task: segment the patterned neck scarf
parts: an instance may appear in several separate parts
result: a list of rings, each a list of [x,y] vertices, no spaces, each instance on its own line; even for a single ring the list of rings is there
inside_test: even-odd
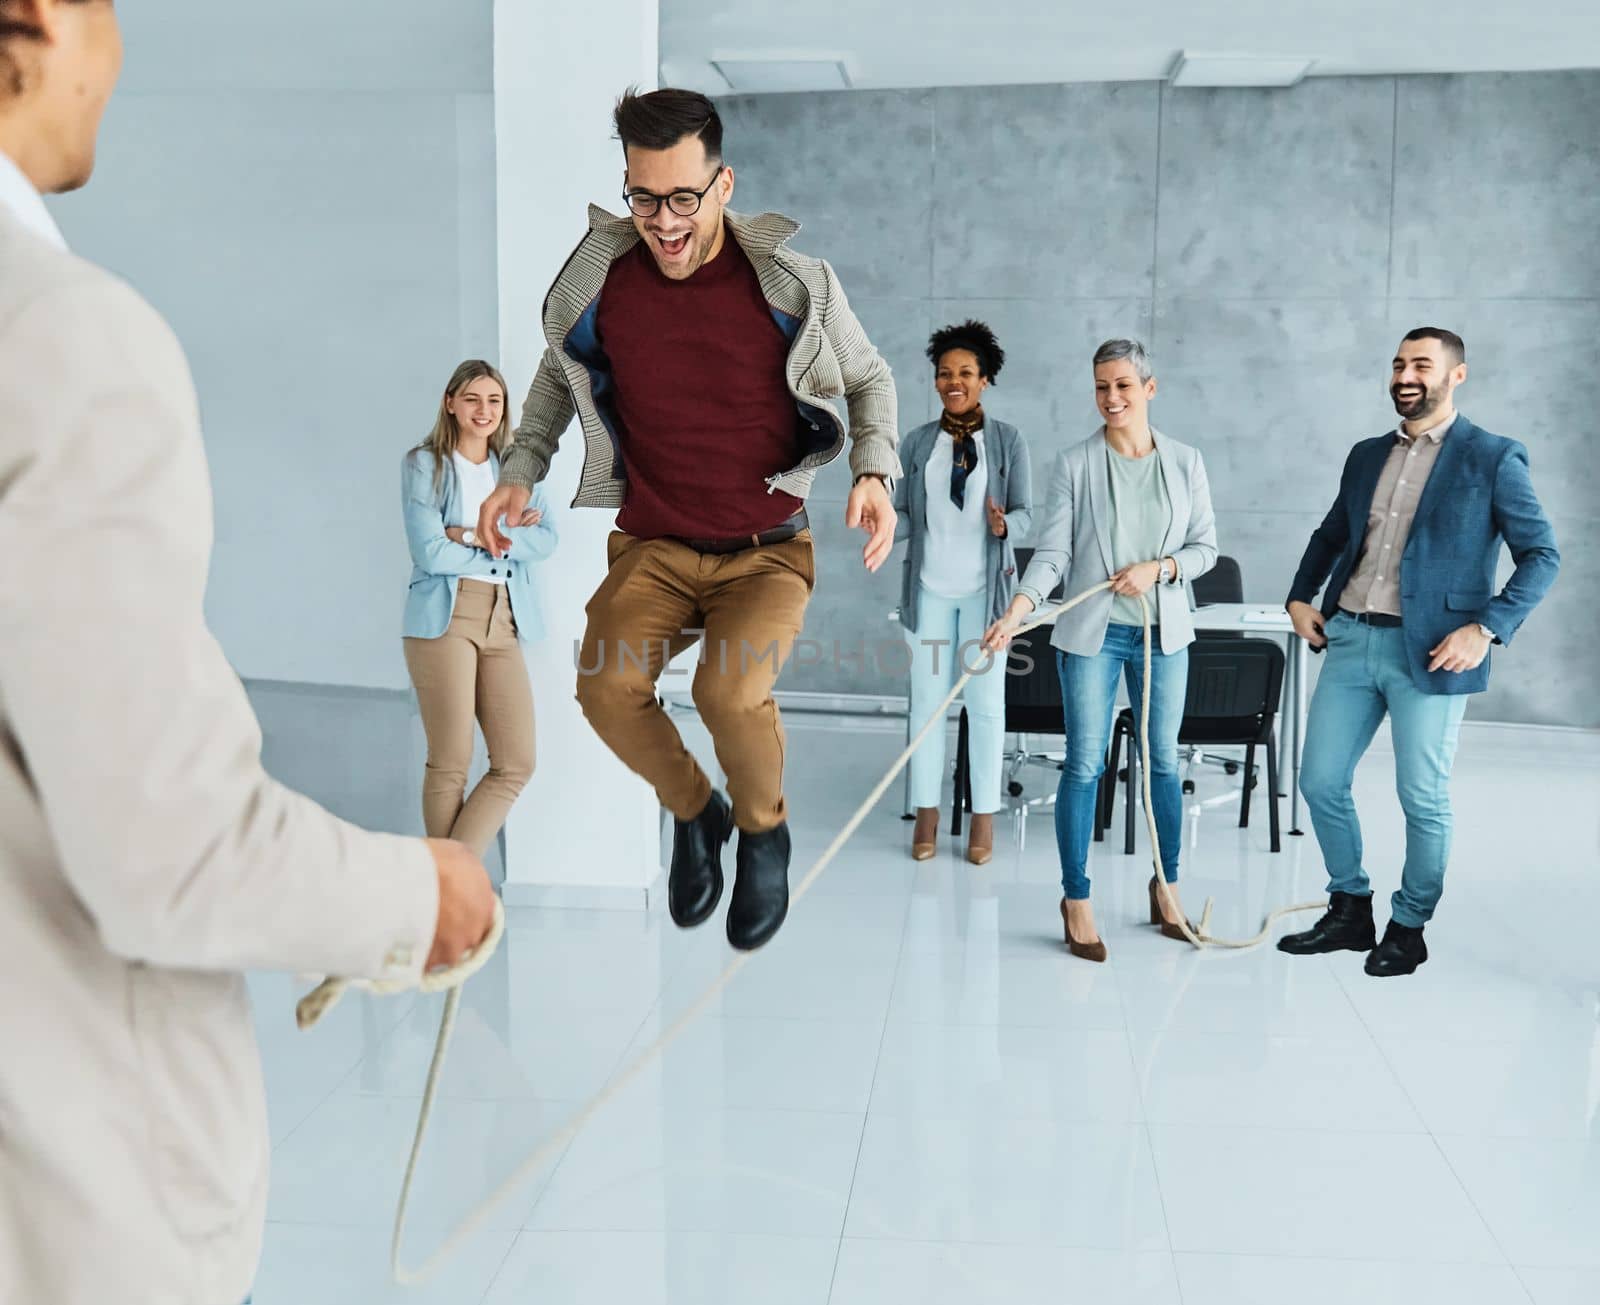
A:
[[[977,465],[978,455],[974,435],[984,424],[984,414],[980,403],[967,413],[958,415],[945,411],[941,414],[940,429],[950,434],[953,446],[950,494],[952,502],[959,508],[964,508],[964,496],[967,479]]]

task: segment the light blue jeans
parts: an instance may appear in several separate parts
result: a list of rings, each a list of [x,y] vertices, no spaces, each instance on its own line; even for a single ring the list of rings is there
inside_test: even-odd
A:
[[[1005,731],[1005,658],[992,658],[980,649],[986,627],[986,594],[981,591],[959,599],[942,598],[922,586],[918,598],[918,630],[906,634],[911,651],[910,714],[913,735],[919,730],[965,670],[975,672],[962,693],[969,724],[968,742],[974,814],[998,812]],[[918,808],[940,807],[945,761],[945,729],[935,727],[910,760],[911,803]]]
[[[1363,863],[1363,838],[1352,794],[1353,775],[1386,712],[1391,720],[1398,796],[1406,819],[1406,844],[1401,886],[1391,899],[1391,918],[1399,924],[1419,928],[1429,922],[1441,897],[1453,826],[1448,784],[1468,695],[1429,694],[1417,688],[1411,677],[1401,628],[1376,628],[1339,614],[1324,624],[1329,646],[1308,714],[1300,781],[1329,876],[1329,891],[1369,897],[1373,889]]]
[[[1140,712],[1144,675],[1143,628],[1111,623],[1100,654],[1090,657],[1057,652],[1065,715],[1067,756],[1058,791],[1055,818],[1065,897],[1074,900],[1088,899],[1091,891],[1086,869],[1099,785],[1110,736],[1119,673],[1125,677],[1136,721]],[[1181,784],[1177,763],[1177,741],[1186,699],[1188,648],[1167,655],[1160,651],[1159,629],[1152,626],[1149,755],[1143,759],[1148,771],[1164,876],[1168,882],[1177,882],[1183,818]]]

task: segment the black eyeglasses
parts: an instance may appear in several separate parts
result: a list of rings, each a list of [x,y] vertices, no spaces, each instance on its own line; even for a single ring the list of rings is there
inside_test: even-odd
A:
[[[693,216],[700,208],[704,197],[720,178],[725,165],[719,165],[711,180],[699,191],[683,189],[662,195],[643,189],[624,190],[623,197],[632,213],[640,217],[650,217],[657,213],[661,204],[664,200],[672,212],[680,216]]]

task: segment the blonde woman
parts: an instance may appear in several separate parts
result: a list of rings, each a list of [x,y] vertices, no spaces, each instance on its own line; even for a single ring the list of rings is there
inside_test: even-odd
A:
[[[482,854],[497,833],[535,766],[534,706],[521,645],[543,637],[535,569],[555,549],[556,537],[543,493],[537,489],[519,521],[505,532],[512,544],[507,556],[498,560],[480,545],[474,529],[482,503],[498,482],[500,458],[511,442],[504,380],[490,363],[473,359],[458,366],[446,387],[432,433],[405,456],[402,475],[404,524],[413,566],[404,618],[404,651],[429,746],[421,801],[427,835],[456,839]],[[477,720],[489,753],[489,769],[468,796],[465,791]]]

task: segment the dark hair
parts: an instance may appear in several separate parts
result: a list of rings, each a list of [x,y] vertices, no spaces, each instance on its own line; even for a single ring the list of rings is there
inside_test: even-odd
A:
[[[0,94],[20,95],[24,89],[23,70],[11,52],[11,42],[24,40],[36,42],[44,41],[46,33],[41,27],[12,15],[15,7],[13,0],[0,0]],[[90,0],[68,0],[73,3],[86,3]]]
[[[1403,337],[1403,342],[1414,342],[1432,338],[1440,342],[1453,366],[1465,363],[1465,347],[1462,338],[1457,334],[1444,328],[1426,326],[1414,329]]]
[[[704,95],[689,90],[666,88],[639,95],[635,87],[629,87],[617,102],[614,111],[615,134],[625,151],[630,147],[665,151],[691,135],[701,140],[708,161],[722,163],[723,127],[721,119],[712,101]]]
[[[973,353],[978,361],[980,376],[994,383],[1004,363],[1005,355],[992,329],[985,323],[972,318],[962,323],[945,327],[933,332],[925,353],[937,371],[942,356],[953,349],[964,349]]]

